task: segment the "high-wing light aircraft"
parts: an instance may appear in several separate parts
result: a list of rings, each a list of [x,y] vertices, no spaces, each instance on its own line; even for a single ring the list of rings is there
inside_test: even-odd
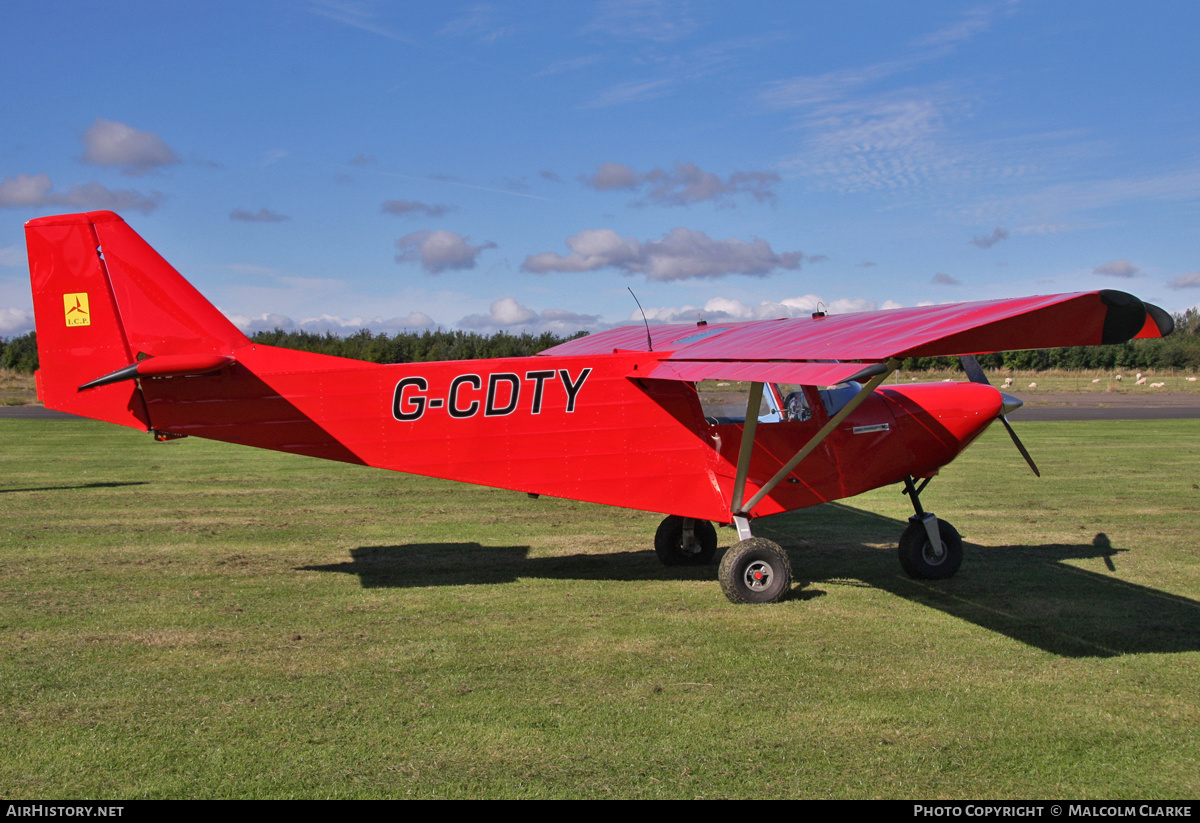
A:
[[[37,218],[26,224],[39,353],[38,392],[46,407],[151,432],[162,441],[188,435],[495,487],[668,514],[654,536],[655,553],[667,565],[710,563],[718,546],[712,521],[735,525],[740,541],[724,553],[718,572],[723,591],[733,602],[774,602],[792,587],[789,560],[778,544],[751,535],[754,518],[852,496],[883,485],[903,483],[916,512],[899,541],[900,563],[914,578],[949,578],[962,562],[962,539],[950,524],[923,509],[919,496],[931,478],[993,423],[1021,404],[988,384],[972,355],[1008,350],[1115,343],[1170,334],[1174,324],[1166,311],[1112,290],[770,321],[623,327],[566,342],[533,357],[383,365],[254,344],[115,214],[104,211]],[[880,386],[905,357],[961,355],[971,382]],[[744,410],[707,405],[696,384],[708,380],[749,383]],[[1035,472],[1034,464],[1013,433],[1013,439]]]

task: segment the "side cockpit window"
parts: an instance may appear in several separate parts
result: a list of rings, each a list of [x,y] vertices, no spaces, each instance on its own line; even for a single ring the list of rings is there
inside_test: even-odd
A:
[[[712,425],[736,423],[744,423],[751,384],[746,382],[706,380],[697,384],[696,389],[706,420]],[[759,422],[774,422],[778,418],[769,397],[769,392],[764,391],[758,412]]]
[[[758,423],[806,422],[814,419],[814,404],[818,395],[828,417],[832,417],[864,388],[860,383],[850,381],[816,390],[795,384],[768,384],[764,387],[763,398],[758,410]],[[706,420],[712,425],[744,423],[750,388],[750,382],[740,382],[707,380],[697,384],[696,389]]]
[[[853,380],[822,389],[819,392],[827,413],[831,417],[839,411],[856,395],[863,389],[863,385]]]

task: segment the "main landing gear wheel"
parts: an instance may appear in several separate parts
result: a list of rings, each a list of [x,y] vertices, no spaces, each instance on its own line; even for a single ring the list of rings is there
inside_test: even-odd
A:
[[[730,601],[736,603],[770,603],[779,601],[791,590],[792,574],[789,559],[781,547],[769,540],[751,537],[738,543],[725,552],[719,567],[719,579],[723,592]]]
[[[686,534],[685,518],[671,515],[664,518],[657,530],[654,543],[656,555],[665,566],[696,565],[705,565],[711,562],[717,549],[717,535],[715,527],[709,521],[693,519],[691,535]]]
[[[899,560],[905,572],[911,577],[917,579],[945,579],[951,577],[958,570],[963,558],[963,545],[961,536],[953,526],[944,520],[937,520],[942,547],[940,552],[934,548],[923,522],[917,518],[913,518],[901,537],[899,545]]]

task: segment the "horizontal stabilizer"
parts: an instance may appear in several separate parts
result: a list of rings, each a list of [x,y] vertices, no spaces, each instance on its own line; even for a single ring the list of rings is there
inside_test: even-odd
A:
[[[200,355],[166,355],[148,358],[116,370],[80,386],[79,391],[141,377],[157,377],[162,378],[196,376],[215,372],[234,363],[236,358],[230,356],[204,354]]]

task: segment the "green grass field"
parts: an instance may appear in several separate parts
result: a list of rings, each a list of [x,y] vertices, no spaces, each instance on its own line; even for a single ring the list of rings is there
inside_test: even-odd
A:
[[[756,522],[757,532],[786,546],[802,586],[775,607],[732,606],[722,597],[712,569],[666,569],[649,550],[659,516],[484,489],[188,439],[160,445],[145,435],[91,422],[0,420],[0,496],[6,511],[0,550],[0,798],[273,797],[596,797],[1193,798],[1200,794],[1200,551],[1200,422],[1016,423],[1045,476],[1032,478],[1002,429],[990,431],[925,491],[926,505],[958,526],[968,546],[963,568],[950,582],[918,583],[901,576],[893,547],[911,510],[895,486],[838,504]]]

